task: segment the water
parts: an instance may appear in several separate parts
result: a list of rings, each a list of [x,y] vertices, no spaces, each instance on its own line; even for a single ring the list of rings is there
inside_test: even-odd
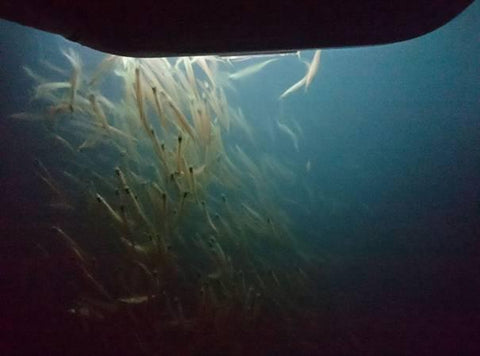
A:
[[[479,180],[480,44],[478,36],[480,8],[476,2],[455,20],[435,32],[407,42],[375,47],[322,50],[318,72],[307,91],[302,88],[279,101],[279,95],[304,76],[315,51],[280,57],[257,72],[234,81],[228,75],[270,58],[257,58],[229,63],[206,59],[216,78],[212,83],[197,62],[191,65],[198,80],[193,89],[183,62],[170,59],[171,69],[163,62],[153,62],[184,84],[160,98],[169,129],[162,126],[149,85],[142,86],[146,117],[166,151],[155,149],[155,140],[139,120],[135,68],[139,68],[140,83],[148,83],[150,66],[144,61],[118,60],[94,86],[86,83],[106,56],[52,35],[1,22],[1,106],[2,270],[7,272],[2,289],[6,308],[2,335],[16,336],[1,340],[6,354],[70,353],[87,354],[327,354],[336,355],[377,354],[475,354],[480,347],[474,333],[479,327]],[[71,86],[50,92],[32,101],[37,83],[25,73],[24,65],[50,81],[72,81],[72,65],[61,51],[70,48],[79,54],[83,66],[73,102]],[[194,127],[195,138],[190,138],[169,102],[178,107],[193,127],[191,103],[205,103],[211,123]],[[119,167],[136,199],[127,194],[114,169]],[[228,103],[214,108],[222,92],[211,91],[214,83],[223,89]],[[98,105],[105,114],[110,130],[102,127]],[[48,109],[57,105],[57,114],[48,116]],[[18,119],[9,116],[18,112],[29,112]],[[184,146],[178,154],[178,134]],[[112,209],[98,202],[97,193]],[[189,166],[197,172],[192,183]],[[126,82],[112,70],[127,75]],[[167,211],[162,203],[165,191]]]

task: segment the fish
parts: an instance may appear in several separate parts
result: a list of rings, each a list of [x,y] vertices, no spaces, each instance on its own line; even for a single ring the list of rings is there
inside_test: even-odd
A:
[[[204,164],[194,169],[193,170],[193,175],[195,176],[200,174],[205,171],[206,164]]]
[[[75,153],[75,150],[71,144],[64,138],[57,134],[52,134],[49,136],[55,144],[61,147],[66,151],[73,154]]]
[[[36,167],[34,173],[55,193],[57,197],[61,198],[61,200],[64,200],[64,196],[59,187],[57,183],[49,171],[39,159],[34,159],[34,163]]]
[[[281,284],[276,274],[273,270],[268,271],[270,272],[272,278],[277,286],[277,287],[281,287]]]
[[[274,58],[258,63],[254,64],[229,75],[229,78],[233,80],[238,80],[248,76],[250,76],[258,72],[268,65],[269,64],[274,62],[278,60],[278,58]]]
[[[307,72],[304,77],[290,87],[286,90],[279,96],[279,100],[284,99],[288,95],[298,90],[302,87],[304,87],[306,92],[313,79],[318,71],[320,60],[321,50],[316,50],[314,54],[313,58],[310,64],[308,64],[308,68]]]
[[[70,86],[69,105],[70,109],[73,113],[74,107],[75,97],[78,87],[81,69],[81,63],[79,55],[71,48],[66,51],[62,50],[63,55],[68,59],[72,66],[72,73],[70,78],[70,82],[71,88]]]
[[[318,71],[320,61],[321,51],[322,50],[316,50],[313,57],[312,61],[309,66],[307,73],[305,77],[305,91],[307,91],[314,77]]]
[[[164,130],[165,129],[167,128],[167,123],[166,116],[164,112],[163,107],[158,97],[157,92],[157,87],[152,87],[152,92],[154,97],[155,105],[156,110],[159,117],[161,121],[161,124]]]
[[[189,170],[190,183],[192,191],[193,191],[195,199],[198,203],[198,200],[199,202],[196,190],[196,183],[194,174],[194,170],[192,166],[190,166],[188,170]]]
[[[188,82],[189,82],[191,90],[192,90],[196,98],[197,96],[198,98],[198,93],[196,84],[196,80],[193,69],[192,64],[189,57],[183,57],[183,61]]]
[[[279,96],[279,100],[283,99],[288,95],[300,89],[305,84],[306,80],[305,76],[304,78],[303,78],[294,84],[286,90]]]
[[[9,118],[11,118],[17,120],[34,121],[38,121],[43,119],[43,116],[39,114],[24,112],[19,112],[9,116]]]
[[[277,121],[277,125],[282,132],[283,132],[288,136],[289,136],[297,152],[299,151],[298,139],[294,132],[286,125],[281,123],[280,121]]]
[[[77,151],[79,152],[83,152],[86,150],[94,148],[101,140],[103,136],[101,132],[97,131],[96,130],[93,134],[86,138],[82,144],[77,147]]]
[[[106,130],[110,129],[109,128],[109,125],[105,115],[101,107],[98,103],[95,96],[96,95],[90,94],[88,98],[91,104],[94,115],[98,122],[100,126]]]
[[[153,128],[149,123],[145,111],[142,88],[140,73],[140,69],[138,66],[135,70],[135,93],[139,116],[141,124],[147,135],[152,142],[155,152],[162,162],[166,167],[166,163],[164,155]],[[156,88],[155,91],[152,87],[152,94],[155,95],[155,101],[156,99]],[[161,93],[165,93],[162,90]]]
[[[101,78],[106,75],[107,72],[112,70],[114,67],[118,58],[117,56],[113,55],[108,55],[102,60],[95,70],[90,79],[88,83],[88,86],[95,86],[99,83]]]
[[[309,159],[306,163],[306,171],[307,173],[310,172],[311,168],[311,162]]]
[[[259,213],[245,203],[241,203],[241,204],[247,212],[251,215],[256,219],[260,221],[262,221],[262,218]]]
[[[43,83],[37,86],[35,89],[34,99],[41,99],[48,98],[48,96],[52,91],[56,91],[60,89],[67,89],[71,88],[71,83],[67,82],[49,82],[47,83]]]
[[[260,171],[258,167],[254,161],[237,145],[235,145],[235,147],[237,151],[237,156],[242,163],[248,170],[252,177],[253,178],[257,178],[261,176]]]
[[[218,92],[218,96],[215,100],[217,103],[219,112],[216,112],[217,116],[221,121],[222,124],[226,130],[228,132],[230,128],[230,120],[231,122],[230,116],[228,113],[228,106],[226,96],[224,91],[223,88],[219,88]]]
[[[66,233],[58,226],[51,226],[51,230],[56,233],[56,236],[62,241],[64,245],[75,257],[80,264],[84,266],[88,266],[89,264],[87,257],[78,244]]]
[[[140,73],[140,68],[138,67],[136,68],[135,69],[135,94],[137,106],[139,114],[139,117],[143,127],[148,134],[149,131],[149,125],[148,125],[145,113],[144,106],[142,88]]]
[[[149,301],[150,297],[149,295],[141,295],[137,296],[133,296],[121,298],[118,298],[117,300],[125,304],[141,304]]]
[[[136,194],[128,184],[125,175],[119,167],[115,167],[115,174],[117,175],[119,182],[120,191],[128,197],[135,211],[137,216],[144,222],[151,231],[153,230],[153,227],[143,210],[139,202]]]
[[[201,201],[201,205],[205,215],[207,221],[211,228],[217,233],[218,233],[218,229],[217,228],[213,222],[208,211],[206,207],[206,203],[205,201]]]
[[[210,235],[208,241],[209,246],[211,247],[215,254],[217,262],[221,268],[225,268],[227,264],[227,257],[224,251],[221,246],[218,242],[213,235]]]
[[[233,120],[232,123],[237,126],[240,130],[242,130],[245,135],[251,143],[254,143],[255,141],[252,127],[251,126],[246,119],[240,107],[236,110],[230,109],[230,113],[229,113]]]
[[[195,139],[195,135],[193,129],[185,116],[173,101],[171,97],[165,92],[164,91],[160,91],[160,93],[164,98],[167,102],[168,105],[173,112],[178,123],[181,128],[189,134],[192,139]]]
[[[198,64],[206,75],[209,80],[214,88],[216,84],[215,81],[214,76],[206,60],[211,58],[210,56],[208,57],[202,56],[200,57],[196,57],[196,60]]]
[[[189,194],[188,190],[187,192],[186,190],[182,195],[177,212],[176,219],[176,224],[178,224],[182,216],[183,211],[185,206],[185,202]]]
[[[34,81],[38,83],[42,83],[46,82],[46,79],[41,76],[37,74],[30,68],[26,66],[22,66],[23,69],[29,77],[33,79]]]
[[[128,252],[134,260],[146,261],[148,260],[148,256],[150,252],[145,245],[143,245],[136,243],[132,242],[128,237],[128,239],[122,236],[120,236],[120,240]]]
[[[97,201],[105,207],[111,216],[117,223],[121,224],[123,223],[123,219],[122,218],[108,203],[101,195],[97,193],[96,196]]]
[[[260,53],[262,54],[257,54],[257,53],[249,55],[244,54],[238,55],[220,55],[220,60],[231,64],[233,62],[241,62],[250,60],[254,59],[265,58],[271,58],[273,57],[277,59],[281,57],[291,56],[296,55],[298,51],[297,52],[288,50],[280,52],[272,51],[271,53],[265,52]]]
[[[46,60],[40,60],[40,62],[44,67],[57,74],[64,77],[68,76],[68,72],[66,70],[59,67],[53,64]]]
[[[80,270],[85,281],[99,293],[108,299],[112,299],[109,294],[103,286],[94,278],[90,272],[90,264],[89,259],[85,253],[75,241],[66,233],[58,226],[52,226],[51,229],[62,243],[66,250],[70,252],[73,261]]]

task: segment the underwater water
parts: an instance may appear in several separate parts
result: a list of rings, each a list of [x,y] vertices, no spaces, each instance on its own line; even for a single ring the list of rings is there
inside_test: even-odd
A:
[[[133,59],[102,54],[56,36],[0,21],[0,154],[0,267],[2,271],[0,337],[0,354],[197,355],[475,355],[479,352],[480,308],[480,119],[480,6],[477,2],[447,25],[423,37],[396,44],[361,48],[313,50],[274,56]]]

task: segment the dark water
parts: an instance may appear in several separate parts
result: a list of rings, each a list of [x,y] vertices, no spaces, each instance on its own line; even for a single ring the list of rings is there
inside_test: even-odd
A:
[[[240,135],[227,138],[232,146],[236,143],[254,159],[266,153],[272,162],[282,162],[296,174],[292,181],[279,180],[276,200],[292,221],[291,230],[305,243],[321,271],[315,278],[320,297],[304,306],[303,315],[312,315],[311,325],[281,333],[281,340],[272,339],[272,345],[261,350],[260,354],[289,354],[374,355],[475,355],[479,352],[480,308],[479,296],[480,290],[480,8],[478,1],[450,23],[431,34],[406,42],[376,47],[323,50],[319,71],[308,91],[301,90],[279,102],[278,96],[305,74],[305,66],[294,56],[283,57],[256,74],[235,83],[237,90],[230,101],[241,107],[256,133],[255,143]],[[34,266],[32,240],[42,241],[42,222],[58,219],[42,208],[46,198],[31,168],[32,157],[43,157],[53,166],[57,156],[45,145],[33,126],[12,124],[7,115],[41,104],[30,103],[32,81],[25,74],[21,66],[37,68],[43,59],[60,66],[66,62],[57,49],[68,44],[64,39],[1,21],[0,26],[1,162],[1,267],[8,277],[4,278],[1,307],[7,316],[2,323],[1,347],[11,354],[63,353],[54,345],[62,333],[50,324],[69,324],[44,305],[72,299],[61,271],[51,271],[62,295],[51,301],[28,276]],[[85,64],[98,62],[102,55],[69,43],[78,50]],[[277,120],[287,123],[298,136],[298,152],[289,137],[278,128]],[[71,354],[77,338],[57,343]],[[314,52],[301,52],[302,58],[310,62]],[[114,93],[116,84],[106,83],[105,90]],[[70,213],[66,215],[81,220],[83,212]],[[258,248],[257,253],[268,255],[270,250]],[[82,236],[83,241],[94,241],[96,237]]]

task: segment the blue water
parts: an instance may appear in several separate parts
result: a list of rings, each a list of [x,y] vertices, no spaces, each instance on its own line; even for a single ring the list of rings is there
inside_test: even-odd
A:
[[[333,354],[353,355],[370,354],[426,355],[443,354],[476,354],[480,349],[476,332],[480,327],[480,116],[480,4],[476,2],[449,24],[423,37],[400,43],[372,47],[323,50],[319,72],[307,92],[301,90],[279,102],[278,95],[304,75],[305,67],[296,56],[284,57],[253,76],[238,82],[234,102],[240,106],[261,138],[252,143],[241,137],[235,138],[249,155],[267,153],[296,172],[295,181],[282,183],[282,190],[288,201],[281,204],[293,221],[293,230],[317,258],[322,274],[317,283],[329,296],[329,311],[336,321]],[[12,126],[6,117],[27,107],[32,84],[22,71],[23,64],[34,67],[45,58],[55,64],[65,63],[57,48],[68,45],[64,39],[3,21],[0,25],[0,93],[2,100],[0,123],[3,138],[1,143],[2,227],[6,232],[17,231],[11,224],[27,222],[33,214],[38,214],[35,194],[29,191],[28,168],[22,167],[22,159],[35,144],[35,132],[24,127],[20,130]],[[277,119],[299,129],[299,152],[277,126]],[[8,257],[5,263],[11,263],[22,250],[12,239],[5,239],[0,246]],[[79,51],[85,63],[98,62],[102,55],[75,44],[68,43]],[[302,51],[301,58],[310,61],[314,51]]]

